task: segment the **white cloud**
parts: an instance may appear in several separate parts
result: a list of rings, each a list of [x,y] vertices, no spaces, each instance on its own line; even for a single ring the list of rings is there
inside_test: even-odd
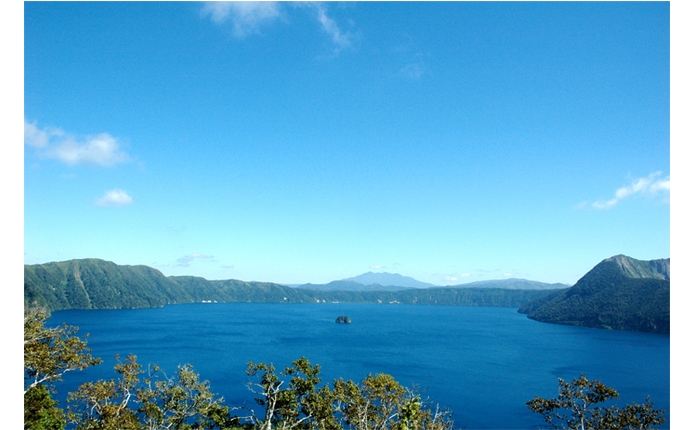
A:
[[[202,11],[202,16],[209,16],[212,21],[217,24],[231,23],[234,36],[243,38],[250,34],[259,33],[262,26],[267,25],[281,18],[284,5],[280,2],[246,2],[223,1],[219,2],[205,2]],[[352,45],[355,35],[349,32],[342,31],[333,18],[329,17],[323,4],[315,2],[291,3],[291,5],[314,11],[315,17],[322,29],[329,37],[336,53]]]
[[[373,265],[369,267],[372,269],[377,269],[375,270],[385,269],[386,267],[387,266],[377,265]]]
[[[175,266],[180,267],[189,267],[191,262],[196,259],[210,259],[215,258],[211,255],[207,255],[199,253],[194,253],[178,258]]]
[[[455,276],[443,276],[441,279],[442,281],[447,282],[454,282],[458,280],[459,279]]]
[[[655,172],[647,176],[633,181],[630,185],[619,188],[615,193],[613,198],[609,200],[603,200],[592,202],[592,207],[599,209],[609,209],[613,207],[620,201],[634,195],[651,196],[663,195],[670,196],[670,175],[661,179],[662,172]]]
[[[47,146],[52,138],[64,135],[62,130],[55,128],[51,128],[39,129],[35,123],[28,123],[25,119],[24,124],[24,142],[30,146],[37,148],[43,148]]]
[[[24,127],[24,143],[35,148],[39,156],[58,160],[68,165],[89,164],[104,166],[110,166],[131,160],[128,154],[120,148],[120,141],[107,133],[102,133],[95,136],[89,136],[80,140],[58,128],[48,127],[41,129],[34,123],[28,123],[25,118]]]
[[[354,36],[350,33],[341,31],[341,30],[333,19],[328,16],[325,9],[321,3],[311,3],[315,6],[317,13],[317,18],[322,28],[330,37],[335,47],[335,51],[337,52],[352,45],[352,40]]]
[[[85,164],[92,164],[104,166],[109,166],[129,160],[128,154],[120,150],[118,140],[105,132],[96,136],[91,136],[80,142],[71,137],[61,142],[54,147],[45,152],[49,157],[56,158],[65,163],[70,165]]]
[[[126,192],[120,189],[112,189],[114,190],[107,191],[104,196],[97,200],[96,199],[95,205],[99,206],[112,207],[119,207],[132,204],[133,200]]]
[[[242,38],[251,33],[258,33],[260,28],[264,24],[269,23],[280,17],[280,7],[278,3],[274,2],[223,2],[206,2],[201,13],[205,16],[209,15],[214,23],[221,24],[227,21],[231,21],[235,37]]]

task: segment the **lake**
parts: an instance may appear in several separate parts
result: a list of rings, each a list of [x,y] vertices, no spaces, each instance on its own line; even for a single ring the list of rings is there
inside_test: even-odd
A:
[[[325,383],[341,377],[358,381],[371,373],[390,373],[405,387],[418,386],[432,402],[453,410],[456,427],[470,429],[529,429],[544,425],[542,417],[526,408],[525,402],[537,396],[551,398],[556,396],[558,379],[574,380],[582,373],[618,390],[621,404],[634,402],[643,403],[649,395],[656,408],[670,411],[670,337],[666,335],[592,329],[543,323],[531,320],[513,308],[357,304],[317,304],[208,303],[165,306],[154,309],[56,311],[46,325],[66,323],[80,327],[79,335],[90,333],[88,341],[94,355],[105,359],[100,366],[67,375],[64,382],[57,384],[60,399],[84,381],[113,377],[114,354],[136,354],[141,365],[156,364],[172,375],[179,364],[191,363],[203,379],[210,381],[212,391],[224,397],[228,406],[253,405],[253,395],[247,388],[246,364],[250,361],[272,363],[280,370],[302,355],[320,366]],[[335,320],[340,314],[349,316],[353,324],[336,324]]]

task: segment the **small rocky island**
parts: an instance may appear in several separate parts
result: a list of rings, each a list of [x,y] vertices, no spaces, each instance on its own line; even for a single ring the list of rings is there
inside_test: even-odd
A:
[[[351,323],[351,319],[349,317],[345,316],[338,316],[335,322],[339,324],[349,324]]]

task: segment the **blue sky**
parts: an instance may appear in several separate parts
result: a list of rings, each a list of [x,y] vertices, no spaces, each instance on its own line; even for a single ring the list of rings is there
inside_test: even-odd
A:
[[[670,3],[418,3],[113,3],[24,3],[24,263],[33,264],[80,258],[100,258],[120,264],[145,264],[170,275],[296,283],[323,283],[372,271],[398,273],[440,285],[510,277],[572,284],[601,260],[619,253],[645,260],[670,257]]]

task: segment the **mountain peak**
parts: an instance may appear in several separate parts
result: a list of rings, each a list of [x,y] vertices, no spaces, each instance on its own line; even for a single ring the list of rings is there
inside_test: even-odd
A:
[[[377,273],[371,271],[351,278],[343,279],[343,281],[349,281],[356,282],[363,285],[369,285],[378,284],[384,286],[395,286],[409,288],[427,288],[432,287],[435,285],[419,281],[413,278],[394,273],[381,272]]]
[[[642,278],[653,279],[670,280],[670,258],[644,261],[635,259],[621,254],[607,258],[602,262],[615,264],[624,275],[630,278]]]

